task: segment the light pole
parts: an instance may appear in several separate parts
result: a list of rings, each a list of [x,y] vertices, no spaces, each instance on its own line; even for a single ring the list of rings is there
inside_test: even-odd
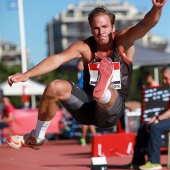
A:
[[[18,0],[18,4],[19,18],[20,35],[21,51],[21,59],[22,73],[27,71],[27,62],[26,51],[25,36],[24,20],[23,5],[23,4],[22,0]],[[27,82],[24,82],[23,87],[23,97],[24,107],[27,108],[28,108],[29,104],[29,102],[28,95],[25,93],[27,88]],[[27,98],[27,100],[24,99]]]
[[[24,20],[23,5],[22,0],[18,0],[18,4],[19,18],[20,35],[21,51],[21,59],[22,73],[26,71],[27,71],[27,62],[26,51],[25,36]]]

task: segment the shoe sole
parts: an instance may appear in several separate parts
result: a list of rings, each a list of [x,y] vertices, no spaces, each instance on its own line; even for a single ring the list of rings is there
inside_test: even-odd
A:
[[[40,146],[27,145],[23,145],[25,144],[21,141],[22,140],[18,141],[18,147],[17,144],[13,144],[17,142],[13,141],[11,137],[7,139],[7,144],[13,148],[18,149],[22,148],[23,147],[28,147],[33,149],[38,150],[42,147]]]
[[[16,149],[20,149],[20,147],[16,147],[16,146],[12,144],[7,141],[7,144],[11,147]]]
[[[19,139],[17,143],[14,141],[13,141],[12,137],[9,137],[7,140],[7,144],[12,147],[16,149],[19,149],[24,146],[24,143],[20,140]],[[16,143],[16,144],[15,145],[15,143]]]
[[[93,92],[93,96],[98,99],[102,98],[108,88],[108,87],[113,76],[114,67],[111,59],[109,58],[103,58],[101,62],[100,61],[99,75],[99,79],[95,87]]]

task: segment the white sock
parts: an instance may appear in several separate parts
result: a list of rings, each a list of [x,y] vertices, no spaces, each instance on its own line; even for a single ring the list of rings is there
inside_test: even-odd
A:
[[[37,122],[35,132],[35,137],[38,143],[43,139],[45,138],[45,135],[49,125],[51,121],[43,121],[37,120]]]
[[[99,102],[103,104],[104,104],[108,103],[111,97],[111,94],[110,90],[107,89],[106,92],[103,97],[99,99]]]

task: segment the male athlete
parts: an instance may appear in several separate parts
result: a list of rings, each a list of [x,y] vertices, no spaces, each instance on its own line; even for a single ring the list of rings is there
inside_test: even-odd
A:
[[[8,144],[13,147],[18,149],[22,147],[28,147],[39,150],[45,139],[45,134],[50,122],[56,114],[57,107],[57,103],[61,102],[64,107],[70,112],[74,119],[83,124],[97,126],[101,128],[108,128],[114,126],[123,114],[125,107],[124,101],[128,95],[132,71],[132,60],[135,52],[134,43],[137,40],[141,38],[158,23],[162,12],[162,9],[166,2],[166,0],[152,0],[153,5],[152,8],[138,24],[134,26],[128,27],[116,34],[115,27],[115,15],[103,7],[97,7],[90,12],[88,18],[91,29],[92,36],[83,41],[78,41],[69,46],[67,49],[60,53],[47,58],[31,69],[25,72],[26,73],[15,74],[8,77],[8,82],[10,86],[14,83],[27,81],[29,78],[45,74],[54,70],[63,64],[75,59],[81,58],[84,65],[84,81],[83,90],[72,82],[58,79],[53,81],[48,84],[43,94],[38,112],[38,120],[35,129],[29,133],[22,136],[16,135],[7,139]]]

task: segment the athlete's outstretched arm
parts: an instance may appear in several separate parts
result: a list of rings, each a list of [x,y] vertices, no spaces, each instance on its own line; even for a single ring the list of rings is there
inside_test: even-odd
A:
[[[81,49],[85,49],[81,47],[85,45],[84,44],[82,41],[77,41],[69,47],[64,51],[58,54],[48,57],[42,61],[34,67],[33,68],[29,70],[24,73],[19,73],[12,75],[8,77],[8,82],[11,87],[13,83],[22,82],[24,82],[28,80],[28,78],[37,76],[45,74],[52,71],[56,69],[63,64],[68,62],[76,58],[81,57],[82,54]]]
[[[163,6],[165,5],[166,1],[167,0],[152,0],[153,5],[151,9],[145,16],[142,21],[141,21],[136,25],[132,27],[127,28],[125,32],[124,33],[126,37],[126,43],[129,44],[133,44],[134,42],[135,41],[141,38],[150,30],[159,22],[162,12]]]

